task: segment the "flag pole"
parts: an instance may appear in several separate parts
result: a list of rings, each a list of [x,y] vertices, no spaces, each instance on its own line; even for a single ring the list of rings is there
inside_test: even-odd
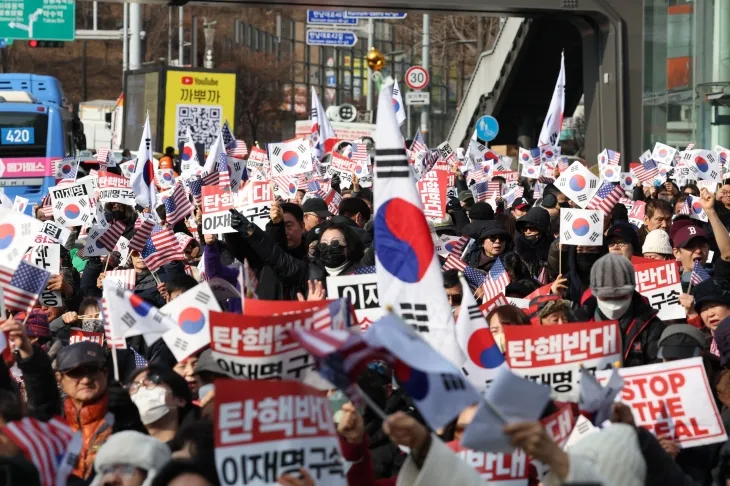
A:
[[[382,409],[362,390],[358,384],[353,384],[353,388],[356,393],[360,395],[360,396],[367,405],[381,420],[386,421],[388,417]]]
[[[151,273],[157,284],[158,285],[162,284],[159,278],[156,273],[151,271]]]
[[[108,268],[109,263],[111,255],[110,253],[107,257],[104,269],[102,273],[106,273],[106,272]]]
[[[114,371],[114,375],[115,381],[119,382],[120,380],[119,375],[119,371],[117,354],[117,350],[116,346],[112,346],[112,355]]]

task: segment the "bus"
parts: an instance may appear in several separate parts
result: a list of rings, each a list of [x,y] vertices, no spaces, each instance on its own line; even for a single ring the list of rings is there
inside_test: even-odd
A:
[[[11,201],[18,195],[29,199],[26,213],[31,214],[32,208],[40,204],[42,199],[56,183],[54,161],[64,157],[76,155],[76,150],[85,149],[85,138],[83,134],[83,126],[70,110],[58,80],[52,77],[32,74],[8,73],[0,75],[0,187]]]

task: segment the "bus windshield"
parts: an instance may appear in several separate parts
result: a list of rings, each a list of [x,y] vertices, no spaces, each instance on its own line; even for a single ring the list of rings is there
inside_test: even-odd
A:
[[[41,113],[25,112],[0,112],[0,158],[27,157],[47,157],[47,139],[48,117],[46,112]]]

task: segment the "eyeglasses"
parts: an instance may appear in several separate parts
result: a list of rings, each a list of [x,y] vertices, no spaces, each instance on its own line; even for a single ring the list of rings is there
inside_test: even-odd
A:
[[[99,473],[103,476],[109,474],[115,474],[124,477],[128,477],[134,474],[138,469],[138,468],[132,465],[126,464],[110,464],[112,465],[101,466]]]
[[[461,294],[447,294],[447,296],[452,306],[453,305],[460,305],[462,301],[463,295]]]
[[[138,391],[141,386],[143,386],[148,389],[153,388],[163,382],[160,376],[156,374],[147,375],[147,377],[140,381],[134,381],[128,384],[126,387],[130,395],[134,394]]]
[[[102,372],[104,369],[98,366],[88,365],[90,366],[81,366],[62,373],[65,375],[73,379],[80,379],[85,377],[89,377]]]
[[[317,246],[318,250],[323,251],[324,251],[328,248],[334,248],[332,249],[341,248],[347,248],[347,245],[346,245],[342,243],[338,240],[332,240],[329,244],[323,242],[318,244]]]
[[[499,241],[503,242],[507,241],[507,237],[504,235],[492,235],[494,236],[489,236],[485,238],[491,242],[494,242]]]

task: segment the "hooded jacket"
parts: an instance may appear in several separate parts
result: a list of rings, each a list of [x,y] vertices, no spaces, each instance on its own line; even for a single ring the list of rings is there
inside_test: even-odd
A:
[[[550,231],[550,215],[548,211],[541,207],[533,207],[524,215],[515,222],[517,231],[514,238],[515,251],[527,265],[530,271],[533,276],[538,276],[542,268],[547,266],[551,245],[555,239]],[[534,226],[540,233],[538,237],[534,240],[530,240],[522,234],[522,229],[527,225]]]

